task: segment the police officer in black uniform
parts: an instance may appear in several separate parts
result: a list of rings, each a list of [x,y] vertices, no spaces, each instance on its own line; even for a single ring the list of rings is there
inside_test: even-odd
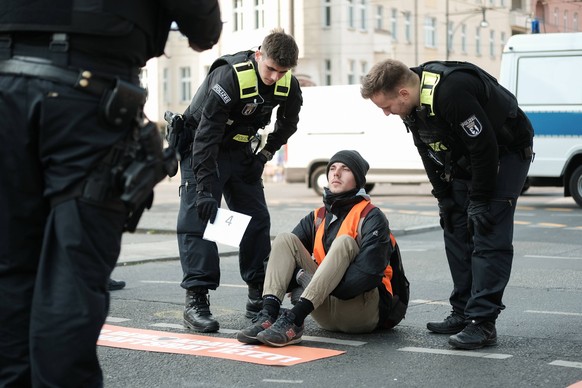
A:
[[[427,323],[427,328],[434,333],[450,334],[449,343],[454,347],[462,349],[474,349],[497,344],[495,321],[503,308],[502,297],[510,275],[513,256],[513,223],[517,199],[521,192],[532,160],[533,129],[527,117],[518,106],[516,98],[491,76],[477,66],[464,62],[430,62],[410,69],[397,60],[387,60],[375,65],[362,81],[361,94],[382,109],[386,115],[395,114],[400,116],[412,134],[433,189],[432,193],[437,198],[447,257],[454,285],[450,300],[452,312],[444,321]]]
[[[290,72],[297,64],[298,48],[293,37],[278,28],[265,37],[259,49],[221,57],[213,64],[207,76],[184,115],[184,133],[177,148],[182,156],[181,165],[180,207],[177,224],[178,242],[183,272],[182,287],[187,290],[184,317],[185,326],[198,332],[213,332],[219,330],[219,324],[210,312],[208,290],[217,288],[221,279],[217,244],[202,238],[207,222],[213,222],[223,195],[230,210],[248,215],[252,217],[240,244],[239,257],[241,277],[248,285],[247,317],[254,317],[262,307],[262,286],[265,274],[265,266],[270,250],[270,221],[261,178],[265,164],[296,130],[302,101],[301,91],[297,80]],[[254,141],[258,130],[269,124],[274,107],[277,107],[274,131],[269,134],[263,148],[258,151]]]
[[[117,261],[123,230],[134,230],[142,210],[151,204],[153,186],[165,176],[169,164],[177,162],[172,154],[163,155],[161,138],[155,124],[146,121],[142,111],[146,91],[139,87],[139,71],[148,59],[162,54],[171,24],[174,20],[194,50],[201,51],[211,48],[219,38],[222,26],[218,2],[210,0],[129,0],[125,1],[3,0],[0,4],[0,196],[0,387],[102,387],[103,378],[97,357],[96,342],[107,315],[109,304],[108,279]]]

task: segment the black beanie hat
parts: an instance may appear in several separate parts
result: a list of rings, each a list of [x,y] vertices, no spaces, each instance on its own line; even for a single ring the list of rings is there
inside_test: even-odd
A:
[[[347,166],[352,172],[355,178],[356,183],[358,188],[364,187],[366,180],[366,175],[369,169],[369,164],[357,151],[353,150],[342,150],[333,155],[328,164],[326,171],[328,177],[330,168],[333,163],[340,162]]]

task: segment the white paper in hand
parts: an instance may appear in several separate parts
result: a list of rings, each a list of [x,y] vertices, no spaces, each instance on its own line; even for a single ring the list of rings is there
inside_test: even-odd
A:
[[[218,208],[218,211],[214,223],[208,223],[204,232],[203,239],[219,243],[236,247],[239,247],[243,235],[252,217],[244,214],[231,211],[226,209]]]

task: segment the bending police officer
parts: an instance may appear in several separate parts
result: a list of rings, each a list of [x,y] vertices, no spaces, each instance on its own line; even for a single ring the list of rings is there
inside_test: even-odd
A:
[[[521,192],[532,160],[533,129],[527,117],[518,106],[516,98],[491,76],[476,66],[465,62],[430,62],[410,69],[397,60],[386,60],[375,65],[362,80],[361,93],[363,98],[369,99],[387,115],[398,114],[412,134],[437,200],[444,234],[445,249],[453,282],[453,290],[450,297],[453,312],[443,321],[427,323],[427,328],[435,333],[452,334],[448,342],[456,348],[474,349],[497,344],[495,321],[503,308],[502,297],[510,276],[513,256],[513,222],[517,199]]]
[[[103,387],[103,377],[97,357],[96,342],[109,309],[108,280],[119,255],[122,231],[134,229],[143,208],[151,204],[153,186],[165,175],[161,139],[155,124],[146,122],[142,109],[146,93],[139,85],[139,71],[148,59],[162,54],[172,21],[176,22],[192,48],[199,51],[211,48],[220,36],[222,26],[218,1],[172,0],[132,0],[120,2],[45,0],[5,0],[0,3],[0,112],[3,118],[0,129],[0,385],[4,387]]]
[[[293,37],[278,28],[266,36],[258,50],[241,52],[219,58],[213,65],[184,115],[184,132],[178,150],[182,156],[181,168],[180,205],[177,223],[178,242],[183,274],[181,287],[187,290],[184,317],[185,326],[195,331],[210,332],[219,330],[219,324],[210,312],[208,292],[217,288],[221,279],[217,244],[202,239],[207,222],[213,222],[223,195],[230,210],[246,214],[252,217],[240,244],[239,259],[241,276],[248,286],[247,317],[253,317],[261,308],[261,292],[265,274],[265,264],[270,251],[270,221],[261,178],[265,164],[296,130],[302,101],[298,80],[291,73],[291,69],[297,65],[298,48]],[[274,131],[270,133],[263,148],[257,154],[252,144],[258,130],[269,124],[274,107],[278,107]]]

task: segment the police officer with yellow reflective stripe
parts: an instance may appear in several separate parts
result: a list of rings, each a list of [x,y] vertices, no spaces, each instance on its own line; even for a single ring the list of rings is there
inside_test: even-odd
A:
[[[177,224],[178,242],[183,274],[182,287],[187,290],[183,324],[194,331],[213,332],[219,330],[219,324],[210,312],[208,290],[215,290],[220,284],[219,256],[216,243],[202,239],[207,222],[213,222],[223,196],[230,210],[246,214],[252,217],[240,244],[239,255],[241,277],[248,285],[247,317],[254,317],[262,306],[262,286],[265,274],[265,266],[270,250],[270,218],[266,203],[261,176],[265,165],[296,130],[302,101],[301,91],[297,79],[290,73],[298,59],[298,49],[294,38],[277,28],[266,36],[258,50],[223,56],[215,61],[184,115],[184,129],[178,149],[182,157],[181,164],[180,207]],[[263,148],[257,151],[254,140],[257,131],[270,123],[272,111],[277,107],[276,123]]]
[[[400,116],[412,134],[438,202],[447,258],[453,281],[453,290],[450,297],[453,312],[443,321],[429,322],[426,328],[435,333],[450,334],[449,343],[454,347],[462,349],[474,349],[497,344],[495,321],[503,308],[502,297],[510,275],[513,257],[513,225],[516,203],[524,184],[533,156],[533,129],[525,114],[518,106],[516,98],[485,71],[468,62],[429,62],[410,69],[398,60],[386,60],[375,65],[362,81],[361,94],[383,110],[386,115],[395,114]]]

